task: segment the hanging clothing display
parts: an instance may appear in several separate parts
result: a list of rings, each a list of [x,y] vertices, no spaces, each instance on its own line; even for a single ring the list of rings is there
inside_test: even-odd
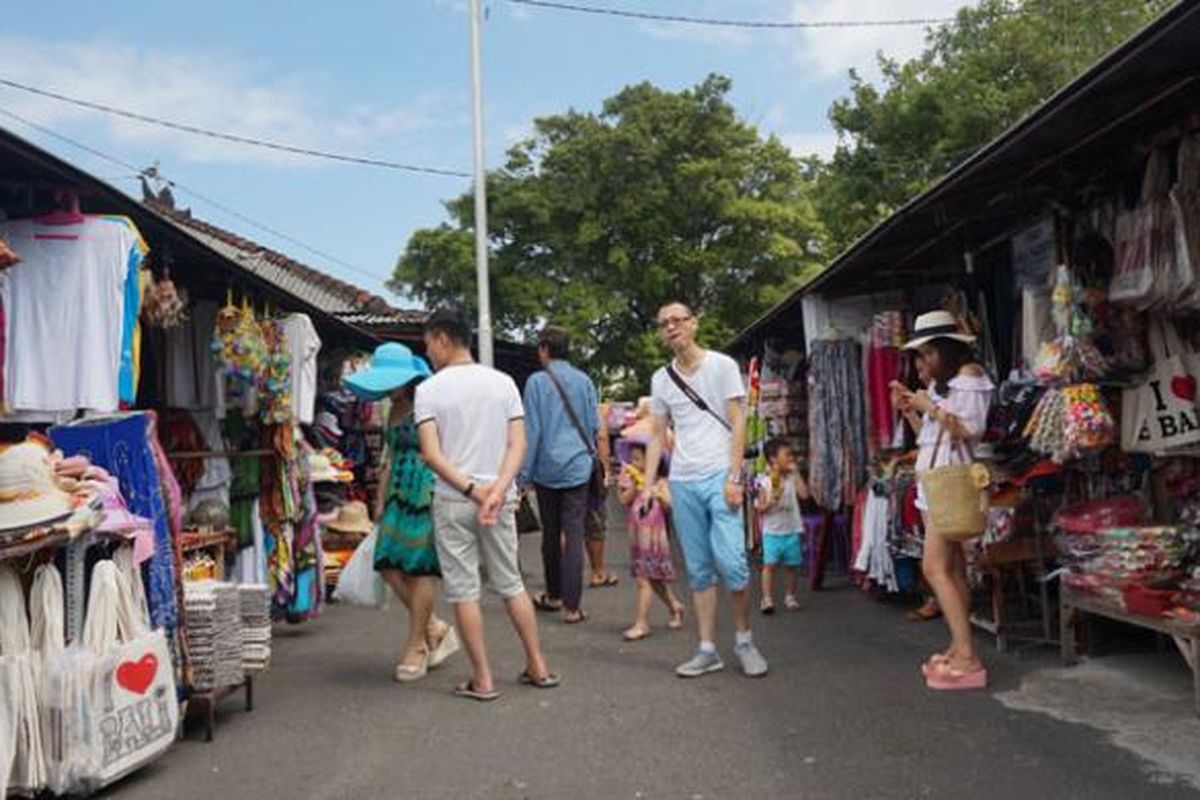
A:
[[[45,226],[32,219],[0,223],[0,234],[21,248],[23,261],[6,271],[0,298],[5,309],[6,373],[5,378],[6,406],[17,411],[55,412],[82,409],[105,412],[117,411],[122,397],[121,374],[126,322],[127,288],[132,260],[140,260],[140,238],[130,223],[91,216],[78,225]],[[129,333],[128,367],[133,370],[132,332]]]
[[[323,566],[317,518],[317,506],[308,470],[310,449],[290,423],[263,427],[261,445],[272,449],[275,455],[269,467],[263,470],[259,508],[264,532],[264,544],[275,613],[291,622],[300,622],[319,615],[324,599]]]
[[[292,407],[295,418],[300,424],[310,425],[314,422],[317,391],[318,358],[322,344],[311,318],[305,314],[292,314],[285,318],[282,323],[287,348],[290,355],[292,382]]]
[[[846,339],[818,340],[812,344],[808,379],[810,427],[810,484],[814,500],[821,506],[831,510],[853,505],[855,493],[865,480],[868,461],[860,348],[856,342]]]
[[[214,302],[197,301],[191,308],[189,318],[182,324],[164,331],[166,350],[165,400],[168,407],[186,409],[216,409],[219,416],[223,416],[223,392],[218,391],[217,366],[210,347],[219,306]]]

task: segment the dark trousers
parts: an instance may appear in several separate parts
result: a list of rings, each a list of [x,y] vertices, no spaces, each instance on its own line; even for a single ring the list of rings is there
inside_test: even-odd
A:
[[[558,489],[536,486],[536,491],[543,533],[542,554],[547,595],[552,599],[561,599],[566,610],[574,611],[580,608],[583,586],[584,536],[589,494],[588,484],[577,487]]]

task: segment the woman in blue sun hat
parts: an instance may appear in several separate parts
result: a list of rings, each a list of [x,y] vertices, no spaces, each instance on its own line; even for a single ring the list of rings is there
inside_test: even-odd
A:
[[[376,546],[373,565],[409,611],[409,633],[403,654],[395,669],[395,680],[402,682],[417,681],[454,654],[460,647],[455,629],[434,614],[435,597],[441,573],[435,548],[432,514],[433,475],[420,456],[418,436],[412,412],[416,384],[432,374],[426,362],[401,343],[385,343],[376,349],[367,367],[343,379],[346,387],[359,398],[370,401],[391,400],[385,435],[385,456],[374,511],[376,522]]]

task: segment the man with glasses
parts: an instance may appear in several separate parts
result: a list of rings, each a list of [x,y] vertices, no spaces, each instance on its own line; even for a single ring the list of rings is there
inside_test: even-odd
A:
[[[741,508],[744,500],[742,471],[745,439],[745,389],[737,363],[727,355],[701,348],[696,341],[698,322],[688,306],[677,302],[660,308],[657,319],[661,336],[674,355],[673,361],[656,372],[652,380],[652,438],[647,450],[647,475],[656,475],[669,422],[674,427],[675,443],[671,458],[670,485],[675,523],[695,601],[700,640],[698,652],[675,670],[680,677],[693,678],[724,669],[715,644],[718,576],[730,593],[736,631],[735,652],[747,677],[766,675],[768,664],[753,643],[749,622],[749,573]],[[649,504],[648,494],[638,503]]]

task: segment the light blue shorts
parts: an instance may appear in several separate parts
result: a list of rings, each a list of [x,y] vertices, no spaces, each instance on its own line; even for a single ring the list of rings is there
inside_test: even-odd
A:
[[[670,481],[674,522],[684,558],[692,591],[703,591],[716,585],[718,574],[727,588],[734,591],[744,590],[748,586],[750,574],[745,548],[745,534],[741,509],[731,510],[725,502],[724,489],[727,473],[723,471],[709,477],[693,481]]]
[[[765,532],[762,538],[763,544],[763,566],[772,566],[799,567],[804,563],[800,533],[778,534]]]

